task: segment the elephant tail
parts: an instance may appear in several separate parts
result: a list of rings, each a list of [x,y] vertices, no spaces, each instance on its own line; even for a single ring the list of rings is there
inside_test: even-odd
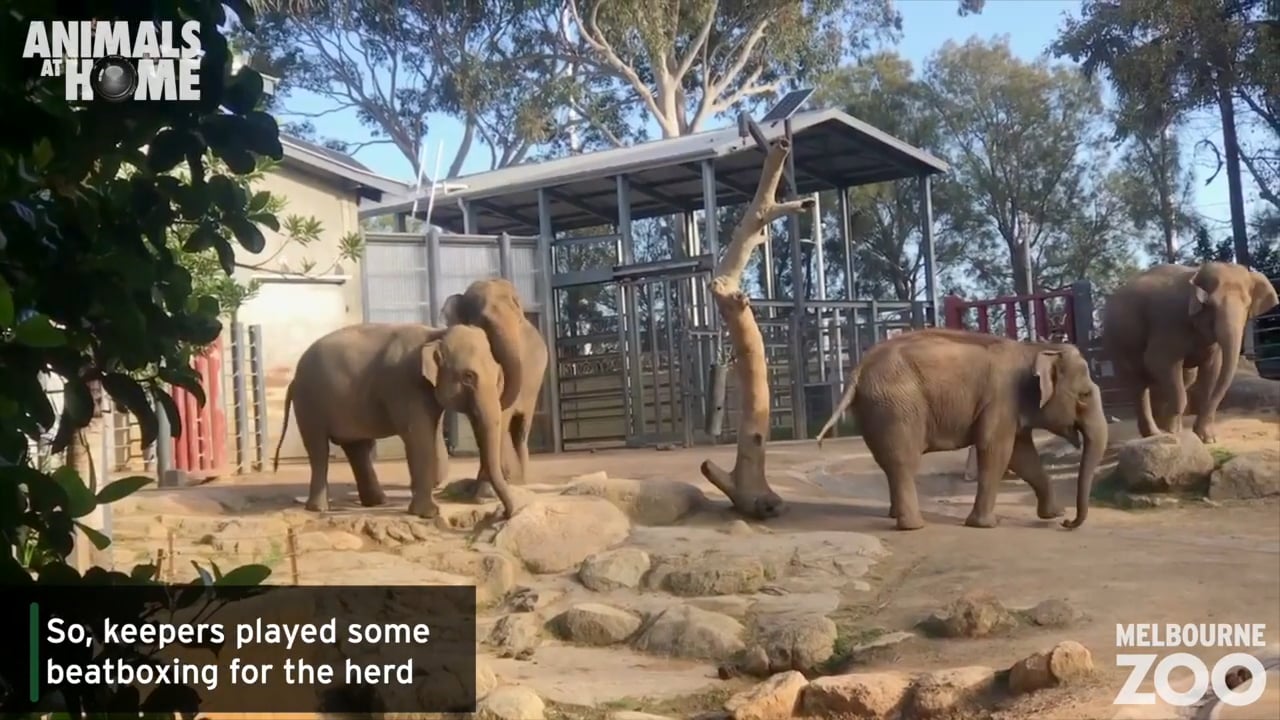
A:
[[[860,373],[860,366],[855,366],[850,375],[847,385],[841,398],[830,417],[817,436],[818,448],[822,447],[824,436],[833,428],[852,402],[855,396]]]
[[[284,417],[283,424],[273,461],[273,472],[277,472],[280,451],[288,428],[290,412],[292,403],[294,386],[292,381],[287,388],[283,413]]]

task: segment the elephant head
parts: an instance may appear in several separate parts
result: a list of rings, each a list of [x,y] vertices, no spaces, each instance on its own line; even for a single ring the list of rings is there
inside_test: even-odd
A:
[[[421,353],[422,374],[434,389],[435,397],[443,407],[465,414],[471,423],[481,455],[480,475],[488,477],[509,518],[514,509],[502,468],[500,453],[502,433],[501,423],[502,409],[499,399],[503,391],[506,374],[496,361],[485,332],[481,329],[465,325],[456,325],[424,344]]]
[[[522,331],[526,318],[515,286],[508,280],[496,278],[472,282],[464,293],[452,295],[444,302],[443,314],[448,325],[470,325],[483,330],[507,381],[501,394],[501,405],[505,410],[514,404],[521,391],[524,346]]]
[[[1052,350],[1042,350],[1036,355],[1023,413],[1025,424],[1047,430],[1069,441],[1078,449],[1083,445],[1077,480],[1077,514],[1074,520],[1064,521],[1065,527],[1077,528],[1086,520],[1093,478],[1105,452],[1108,439],[1108,426],[1099,388],[1091,378],[1087,362],[1076,348],[1064,345]]]
[[[1280,304],[1275,287],[1264,274],[1241,265],[1217,262],[1210,262],[1202,264],[1189,281],[1190,287],[1188,313],[1199,332],[1209,336],[1221,351],[1221,365],[1217,377],[1212,379],[1210,407],[1216,407],[1226,393],[1237,369],[1246,323]]]

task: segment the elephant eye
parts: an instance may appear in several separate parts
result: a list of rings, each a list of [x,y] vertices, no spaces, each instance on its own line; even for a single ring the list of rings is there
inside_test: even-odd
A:
[[[476,373],[470,370],[466,370],[462,372],[461,377],[462,383],[470,386],[474,386],[477,384],[478,380]]]

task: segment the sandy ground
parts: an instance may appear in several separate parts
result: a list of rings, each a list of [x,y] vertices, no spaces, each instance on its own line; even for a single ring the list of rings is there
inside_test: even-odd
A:
[[[870,669],[923,669],[979,664],[1001,667],[1067,638],[1090,647],[1099,673],[1086,687],[1039,693],[1009,708],[1003,717],[1054,720],[1114,717],[1112,700],[1129,672],[1114,663],[1116,623],[1266,623],[1268,643],[1280,642],[1280,502],[1265,501],[1217,507],[1198,504],[1169,509],[1130,512],[1095,506],[1085,527],[1073,532],[1035,518],[1033,496],[1021,480],[1005,480],[1000,497],[998,529],[974,529],[961,526],[973,500],[974,485],[961,482],[965,451],[927,455],[918,484],[928,526],[916,532],[897,532],[887,517],[887,488],[882,474],[859,439],[836,439],[820,450],[811,442],[783,442],[769,445],[769,474],[772,485],[789,503],[789,512],[767,525],[775,531],[852,530],[878,536],[893,554],[873,568],[871,599],[864,592],[841,611],[839,621],[868,629],[907,630],[949,600],[969,590],[989,590],[1009,607],[1029,606],[1051,597],[1064,598],[1087,616],[1079,625],[1061,630],[1022,630],[1010,636],[975,640],[913,641],[896,646]],[[539,482],[553,483],[602,469],[612,477],[680,479],[697,485],[723,501],[696,471],[704,457],[731,465],[733,447],[671,450],[623,450],[534,457],[533,474]],[[285,465],[278,472],[223,479],[196,489],[144,492],[180,494],[189,508],[201,505],[198,499],[233,501],[242,513],[271,512],[306,492],[306,465]],[[1276,416],[1224,417],[1219,420],[1219,444],[1237,453],[1259,448],[1280,448],[1280,420]],[[1061,443],[1045,438],[1047,456],[1060,500],[1073,515],[1075,455],[1060,454]],[[337,505],[355,505],[355,489],[346,463],[331,464],[331,495]],[[378,475],[395,503],[407,496],[407,473],[402,463],[381,463]],[[1132,421],[1112,424],[1112,446],[1137,435]],[[474,477],[476,461],[456,458],[451,464],[451,477]],[[1226,652],[1209,650],[1195,652],[1210,662]]]

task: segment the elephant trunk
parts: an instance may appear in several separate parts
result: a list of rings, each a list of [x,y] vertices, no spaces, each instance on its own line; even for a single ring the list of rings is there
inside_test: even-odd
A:
[[[477,394],[472,422],[480,454],[480,477],[488,479],[503,505],[505,517],[510,518],[515,509],[506,479],[503,474],[501,458],[502,436],[504,429],[501,422],[502,413],[495,390],[482,394]]]
[[[507,317],[492,319],[485,324],[494,357],[502,368],[504,379],[504,384],[500,401],[502,409],[508,409],[514,405],[521,392],[523,379],[524,350],[522,332],[525,318],[517,312],[515,318]]]
[[[1216,311],[1215,326],[1216,342],[1221,352],[1221,360],[1219,372],[1214,380],[1207,408],[1197,408],[1200,413],[1211,412],[1217,408],[1225,396],[1238,367],[1240,357],[1244,328],[1247,321],[1247,313],[1245,308],[1235,303],[1223,303]]]
[[[1079,426],[1083,440],[1083,446],[1077,480],[1076,518],[1063,521],[1063,526],[1072,529],[1081,526],[1087,518],[1093,479],[1104,455],[1108,442],[1108,425],[1102,402],[1100,389],[1094,386],[1088,406],[1082,416]]]

